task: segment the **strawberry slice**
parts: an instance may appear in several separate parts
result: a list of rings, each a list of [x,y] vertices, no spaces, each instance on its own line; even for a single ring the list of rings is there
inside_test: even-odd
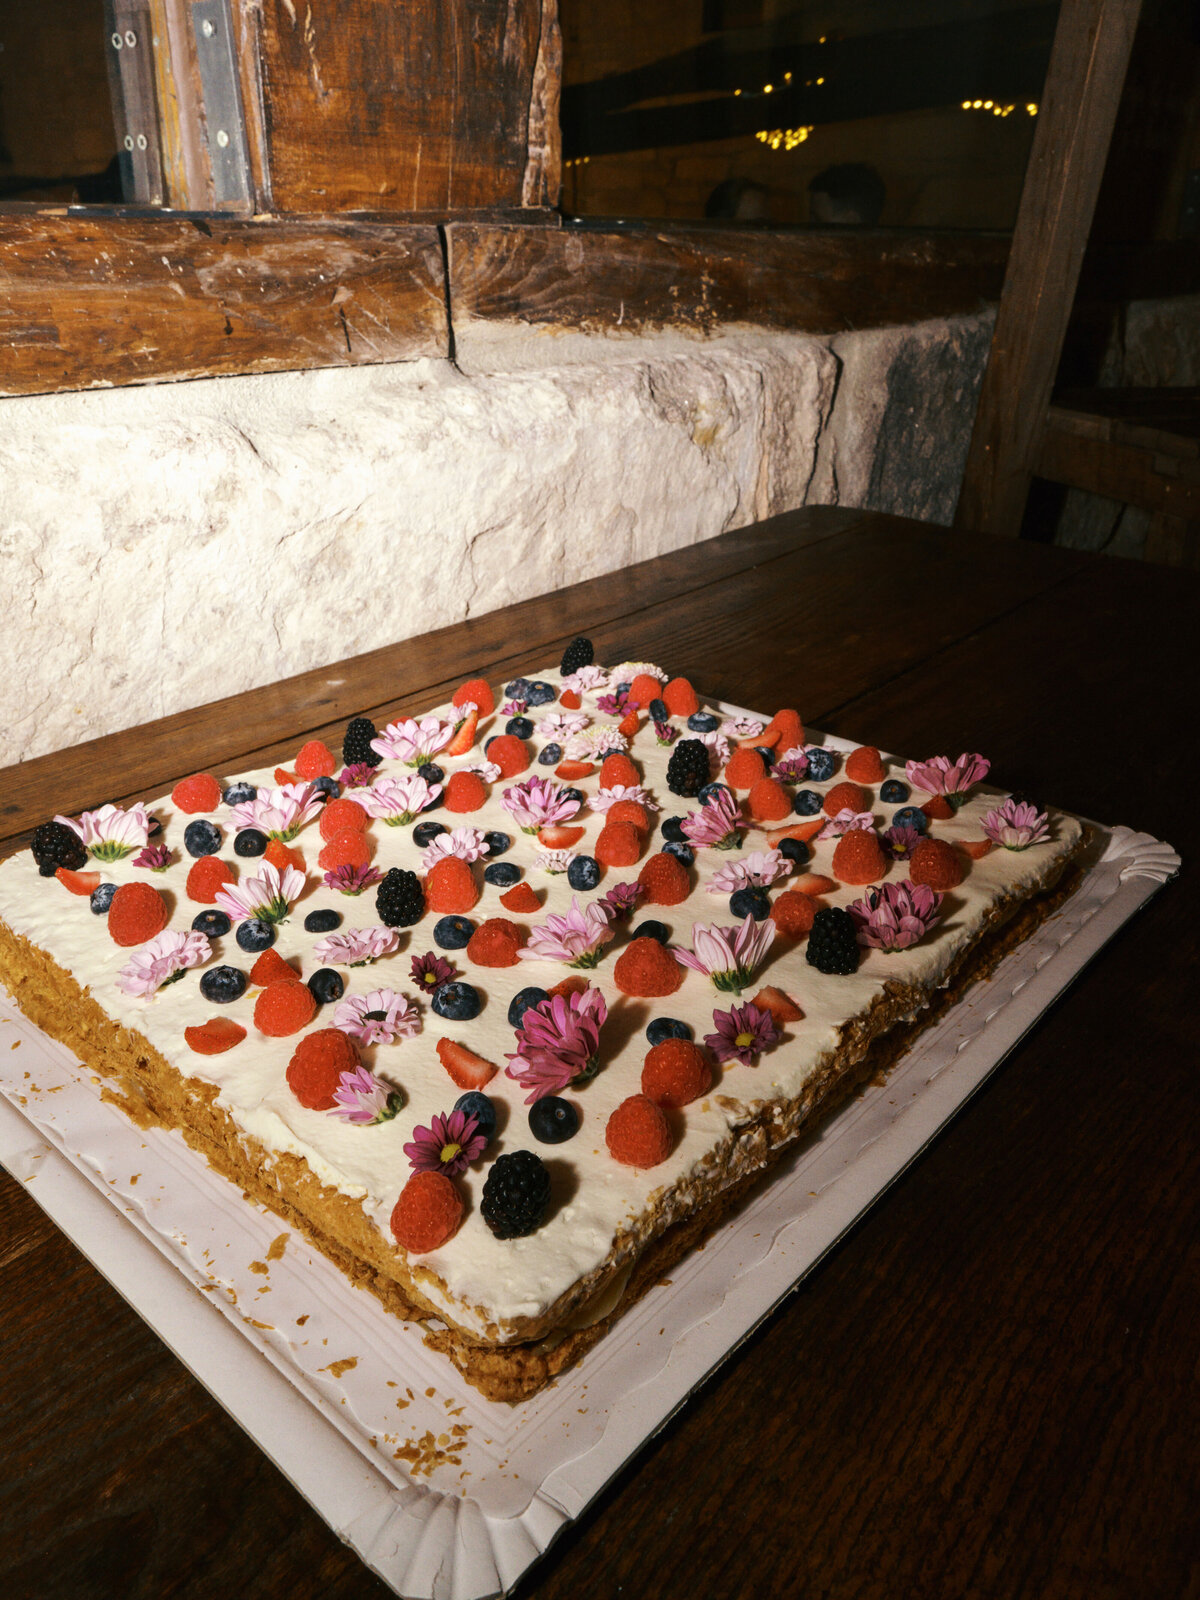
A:
[[[454,1083],[463,1090],[481,1090],[498,1072],[498,1067],[457,1041],[443,1037],[438,1039],[436,1049],[440,1061]]]
[[[444,751],[447,756],[458,756],[466,754],[474,745],[479,718],[479,710],[474,706],[456,725],[454,735]]]
[[[555,775],[559,778],[569,782],[584,778],[592,774],[596,769],[595,764],[590,762],[573,760],[564,760],[555,767]]]
[[[274,772],[274,778],[277,785],[283,786],[291,784],[296,784],[302,781],[295,772],[282,767],[277,767]]]
[[[944,795],[934,795],[920,808],[929,819],[934,821],[951,820],[955,814],[954,809]]]
[[[785,1022],[803,1020],[804,1013],[789,996],[775,986],[766,986],[754,996],[753,1003],[761,1009],[769,1011],[777,1026],[782,1029]]]
[[[588,980],[579,974],[573,974],[561,980],[546,992],[551,996],[567,996],[574,993],[582,993],[590,986]]]
[[[568,849],[584,837],[585,829],[580,826],[548,825],[541,828],[537,834],[538,841],[545,849],[552,850]]]
[[[823,826],[826,819],[822,815],[802,823],[794,824],[784,829],[770,832],[766,835],[768,843],[772,848],[777,848],[782,840],[789,838],[800,841],[806,841],[814,837]]]
[[[637,733],[640,725],[640,721],[636,707],[627,714],[618,726],[618,732],[627,739],[632,739]]]
[[[185,1028],[185,1040],[189,1048],[198,1054],[213,1055],[225,1052],[245,1038],[248,1030],[228,1017],[213,1017],[202,1025]]]
[[[992,840],[984,838],[956,841],[958,847],[973,859],[980,859],[990,853],[995,848]]]
[[[789,882],[789,888],[811,896],[817,896],[828,893],[838,887],[836,880],[816,873],[807,873]]]
[[[82,872],[60,867],[55,872],[56,878],[73,894],[81,896],[90,896],[101,883],[101,874],[97,871]]]

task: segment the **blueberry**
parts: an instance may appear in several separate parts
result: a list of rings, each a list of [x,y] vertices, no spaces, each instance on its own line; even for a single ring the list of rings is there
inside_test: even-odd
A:
[[[332,908],[314,910],[307,915],[304,922],[304,927],[306,931],[314,933],[325,933],[334,931],[341,925],[343,918],[341,913]]]
[[[321,1005],[339,1000],[343,996],[345,985],[342,977],[335,969],[326,967],[317,970],[311,974],[307,981],[307,985],[314,999]]]
[[[528,683],[528,691],[523,697],[529,706],[537,706],[553,702],[557,697],[557,692],[553,685],[541,680]]]
[[[244,972],[231,966],[223,965],[206,971],[201,976],[199,982],[200,991],[207,1000],[214,1003],[227,1004],[237,1000],[245,991],[248,985],[248,979]]]
[[[504,832],[498,830],[485,833],[484,841],[489,859],[501,854],[511,847],[511,836]]]
[[[331,776],[322,775],[313,780],[313,786],[317,791],[326,795],[332,800],[341,796],[341,785]]]
[[[437,836],[448,831],[443,823],[431,821],[418,823],[413,830],[413,840],[416,845],[423,849]]]
[[[810,851],[808,846],[804,841],[786,838],[781,840],[778,847],[784,858],[798,864],[805,864],[810,858]]]
[[[468,1091],[459,1097],[453,1108],[476,1120],[478,1132],[484,1136],[489,1142],[494,1138],[496,1129],[496,1113],[494,1104],[488,1096],[478,1091]]]
[[[247,828],[236,834],[234,841],[234,853],[240,857],[258,857],[264,853],[268,845],[268,838],[264,833],[255,828]]]
[[[562,760],[563,752],[561,745],[551,742],[542,749],[537,758],[539,764],[549,766],[555,765]]]
[[[713,714],[699,711],[689,716],[687,720],[687,726],[689,730],[699,733],[714,732],[720,727],[720,719]]]
[[[432,762],[426,762],[417,769],[417,775],[421,777],[430,785],[443,784],[446,775],[444,769]]]
[[[488,865],[484,870],[484,879],[485,883],[501,888],[506,889],[514,885],[521,879],[522,869],[511,863],[499,862]]]
[[[245,782],[237,782],[226,788],[221,796],[224,803],[231,806],[249,802],[256,798],[258,792],[255,785]]]
[[[656,1017],[650,1022],[645,1031],[650,1045],[655,1046],[670,1038],[691,1039],[692,1035],[691,1029],[686,1023],[670,1017]]]
[[[568,883],[574,890],[589,891],[596,888],[600,880],[600,866],[593,856],[586,855],[578,855],[569,864],[567,874]]]
[[[776,759],[776,752],[769,746],[754,746],[755,751],[761,756],[768,771],[769,772]]]
[[[108,911],[117,886],[112,883],[101,883],[91,894],[89,902],[91,912],[97,915],[105,915]]]
[[[584,792],[576,787],[567,787],[562,790],[562,798],[574,800],[580,805],[585,804],[587,798]]]
[[[756,921],[766,920],[770,910],[770,901],[765,889],[758,887],[747,887],[737,891],[730,896],[729,907],[732,914],[740,920],[749,915]]]
[[[184,833],[184,845],[189,854],[195,859],[216,854],[221,847],[222,837],[220,829],[207,819],[197,819],[188,824]]]
[[[649,715],[654,722],[665,722],[669,720],[670,714],[665,702],[660,698],[651,699],[648,709]]]
[[[432,1009],[436,1014],[449,1020],[468,1021],[478,1016],[481,1008],[481,1001],[478,991],[469,983],[458,981],[448,981],[439,986],[434,992],[431,1003]]]
[[[807,749],[808,767],[808,775],[815,781],[824,782],[833,775],[837,764],[837,758],[833,751],[820,747]]]
[[[471,920],[461,916],[448,915],[439,919],[433,930],[433,939],[438,946],[445,949],[461,949],[466,947],[474,930],[475,926]]]
[[[909,798],[910,790],[907,785],[897,779],[888,779],[882,785],[880,791],[880,799],[884,802],[890,804],[901,804]]]
[[[215,908],[201,910],[194,918],[190,927],[210,938],[228,935],[232,925],[230,917],[223,911]]]
[[[694,850],[689,843],[680,841],[668,841],[664,846],[664,853],[671,854],[681,861],[685,867],[689,868],[693,866],[695,858]]]
[[[531,737],[534,730],[534,723],[526,717],[518,715],[507,720],[505,727],[505,733],[523,740]]]
[[[272,946],[276,940],[276,930],[273,924],[258,918],[252,917],[239,923],[235,936],[238,946],[243,950],[250,953],[260,952]]]
[[[891,826],[907,827],[912,828],[923,835],[928,829],[928,818],[920,808],[913,806],[909,806],[896,811],[891,817]]]
[[[536,986],[530,986],[520,990],[513,998],[509,1005],[507,1017],[510,1026],[518,1028],[526,1010],[550,998],[546,990]]]
[[[674,816],[664,819],[661,825],[661,832],[664,840],[677,843],[685,843],[687,837],[682,828],[682,817]]]
[[[651,919],[641,923],[633,931],[631,937],[635,939],[640,938],[651,938],[665,946],[668,942],[670,935],[669,930],[665,924]]]
[[[556,1096],[543,1096],[531,1106],[528,1115],[529,1128],[535,1139],[542,1143],[555,1144],[567,1141],[575,1135],[579,1127],[579,1114],[570,1103]]]
[[[521,676],[510,681],[505,687],[504,692],[507,699],[529,701],[529,693],[531,686],[529,681]]]
[[[813,816],[821,811],[823,804],[823,796],[817,791],[808,788],[798,790],[794,796],[792,804],[794,812],[801,816]]]
[[[733,796],[733,792],[727,785],[717,782],[706,784],[698,791],[697,798],[702,805],[707,803],[721,793]]]
[[[612,691],[617,696],[627,695],[631,689],[632,685],[631,682],[622,682],[615,685]]]

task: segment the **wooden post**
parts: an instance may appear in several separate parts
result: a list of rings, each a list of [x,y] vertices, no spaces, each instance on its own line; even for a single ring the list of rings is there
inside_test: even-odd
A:
[[[1018,536],[1120,99],[1141,0],[1063,0],[1010,254],[1009,262],[954,525],[963,531]]]

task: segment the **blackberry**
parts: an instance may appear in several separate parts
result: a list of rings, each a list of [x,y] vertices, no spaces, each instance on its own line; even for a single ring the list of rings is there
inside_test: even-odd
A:
[[[222,839],[221,830],[209,820],[199,819],[188,824],[184,832],[184,845],[189,855],[197,859],[217,854],[220,850]]]
[[[660,698],[653,698],[649,704],[648,711],[652,721],[665,723],[670,720],[670,712],[664,701]]]
[[[485,833],[484,841],[489,859],[502,854],[510,848],[512,843],[511,836],[503,831],[496,830]]]
[[[495,1105],[488,1096],[479,1091],[468,1091],[459,1097],[452,1109],[463,1112],[465,1116],[474,1118],[478,1131],[490,1142],[495,1135],[497,1122]]]
[[[720,719],[712,714],[699,711],[687,717],[687,726],[691,731],[701,733],[716,732],[720,725]]]
[[[431,1002],[431,1007],[435,1014],[448,1020],[469,1021],[479,1015],[482,1003],[477,989],[469,983],[462,981],[448,981],[441,984],[434,992]]]
[[[736,891],[730,896],[729,907],[732,914],[741,921],[748,915],[758,922],[765,920],[770,912],[770,901],[765,889],[760,887],[746,887]]]
[[[801,816],[814,816],[822,810],[823,804],[823,797],[818,791],[806,788],[798,790],[793,797],[792,806],[794,812]]]
[[[305,931],[316,933],[325,933],[334,931],[340,926],[343,919],[341,913],[331,908],[314,910],[307,915],[304,922]]]
[[[341,999],[344,993],[344,979],[335,969],[326,967],[315,970],[307,980],[307,986],[314,999],[321,1006]]]
[[[511,863],[497,862],[486,867],[484,871],[484,881],[491,885],[506,889],[516,884],[522,876],[522,869]]]
[[[549,1203],[551,1186],[549,1171],[537,1155],[529,1150],[516,1150],[499,1156],[490,1168],[485,1182],[480,1209],[484,1220],[494,1235],[500,1239],[522,1237],[534,1233],[543,1220]]]
[[[248,986],[248,976],[239,969],[226,965],[206,970],[199,979],[200,990],[205,999],[213,1003],[228,1004],[240,998]]]
[[[820,747],[807,749],[808,767],[808,774],[813,781],[822,782],[832,777],[837,765],[837,758],[833,751]]]
[[[236,942],[241,949],[249,953],[259,953],[269,948],[275,943],[277,935],[274,925],[259,918],[251,917],[239,923],[235,936]]]
[[[525,697],[527,705],[532,707],[552,703],[557,697],[557,692],[553,685],[544,681],[537,680],[528,684],[528,692]]]
[[[222,795],[222,799],[225,804],[231,806],[252,801],[257,797],[257,787],[247,782],[237,782],[226,788]]]
[[[382,758],[371,746],[371,742],[377,735],[378,731],[371,719],[364,717],[356,717],[348,723],[343,742],[343,763],[348,766],[364,764],[374,767],[380,766]]]
[[[88,859],[86,849],[78,835],[65,824],[55,821],[49,821],[38,826],[34,831],[31,842],[31,849],[41,876],[52,877],[60,866],[73,871],[82,868]]]
[[[93,914],[100,915],[107,914],[117,887],[115,883],[102,883],[91,894],[89,900],[90,909]]]
[[[234,853],[240,857],[257,857],[263,855],[269,842],[265,833],[255,828],[246,828],[237,833],[234,840]]]
[[[423,849],[437,836],[447,831],[444,824],[433,821],[428,821],[417,824],[413,831],[413,840],[416,845]]]
[[[534,731],[534,724],[528,717],[518,715],[509,718],[505,725],[505,733],[524,740],[530,738]]]
[[[560,671],[563,677],[571,676],[585,666],[592,665],[594,661],[594,648],[591,639],[581,636],[574,639],[565,649],[560,662]]]
[[[672,855],[679,859],[685,867],[690,868],[694,865],[695,859],[694,850],[690,843],[683,841],[668,841],[664,846],[663,853]]]
[[[646,938],[654,939],[665,947],[670,939],[670,931],[666,925],[660,921],[654,920],[647,920],[639,924],[631,933],[631,939]]]
[[[509,1025],[515,1029],[520,1027],[526,1010],[550,998],[548,992],[538,986],[530,986],[520,990],[513,998],[508,1009],[507,1018]]]
[[[567,872],[567,880],[571,888],[582,891],[590,891],[598,886],[600,879],[600,867],[595,858],[588,855],[578,855],[570,862]]]
[[[831,975],[849,975],[856,972],[860,960],[854,919],[847,910],[836,907],[824,907],[816,912],[807,943],[806,960],[820,972]]]
[[[381,922],[390,927],[409,926],[419,921],[426,910],[423,890],[415,873],[405,869],[391,868],[376,890],[376,909]]]
[[[686,843],[687,837],[682,826],[683,818],[676,816],[663,819],[660,830],[664,841],[679,843]]]
[[[557,1096],[543,1096],[534,1102],[528,1113],[528,1122],[531,1133],[538,1142],[556,1144],[567,1141],[577,1133],[580,1121],[578,1111],[571,1103]]]
[[[910,791],[908,786],[899,780],[895,779],[887,779],[880,788],[880,798],[883,802],[891,804],[901,804],[909,798]]]
[[[699,739],[684,739],[675,745],[668,764],[667,785],[671,792],[686,798],[692,798],[708,783],[710,774],[708,748]]]
[[[232,924],[230,917],[222,909],[210,908],[201,911],[194,918],[190,927],[210,938],[223,936],[229,934]]]
[[[475,924],[468,918],[456,915],[447,915],[439,919],[433,930],[433,937],[435,944],[444,949],[462,949],[466,947],[475,929]]]
[[[653,1019],[644,1031],[651,1046],[656,1046],[670,1038],[677,1038],[687,1040],[692,1039],[692,1030],[685,1022],[669,1017],[659,1017]]]

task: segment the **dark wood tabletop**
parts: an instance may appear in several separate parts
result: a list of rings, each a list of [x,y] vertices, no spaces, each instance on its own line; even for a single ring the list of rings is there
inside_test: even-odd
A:
[[[996,782],[1105,823],[1123,823],[1170,841],[1184,856],[1184,872],[1120,933],[911,1170],[558,1540],[515,1591],[522,1600],[810,1597],[1143,1600],[1200,1595],[1197,1356],[1200,1313],[1196,966],[1200,920],[1190,860],[1200,778],[1195,758],[1200,580],[1191,574],[1018,542],[983,540],[872,513],[812,508],[356,660],[0,773],[0,854],[50,814],[162,788],[197,766],[227,770],[295,752],[299,735],[339,737],[349,715],[429,704],[478,671],[494,681],[548,664],[576,632],[592,636],[599,660],[646,657],[692,677],[701,692],[767,711],[794,703],[811,725],[917,757],[976,748],[990,757]],[[8,1600],[366,1599],[388,1593],[13,1180],[0,1172],[0,1589]]]

